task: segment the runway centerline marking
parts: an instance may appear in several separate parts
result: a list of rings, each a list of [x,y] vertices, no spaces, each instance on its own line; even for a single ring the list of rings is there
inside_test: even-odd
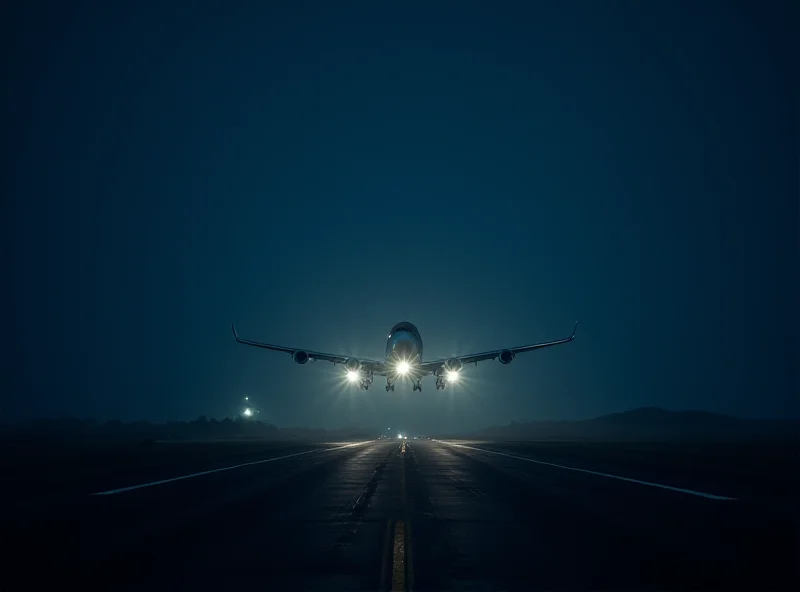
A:
[[[325,452],[339,450],[355,446],[366,444],[372,441],[365,441],[329,448],[322,448],[294,453],[287,455],[238,464],[231,466],[208,470],[186,475],[130,486],[90,494],[90,496],[107,496],[178,481],[220,472],[232,470],[244,467],[267,463],[318,452]]]
[[[464,448],[486,453],[493,454],[515,459],[562,469],[615,479],[647,486],[669,490],[714,500],[733,501],[738,501],[736,498],[712,494],[651,482],[605,473],[551,463],[537,460],[512,454],[495,451],[437,440],[436,441],[449,446]]]

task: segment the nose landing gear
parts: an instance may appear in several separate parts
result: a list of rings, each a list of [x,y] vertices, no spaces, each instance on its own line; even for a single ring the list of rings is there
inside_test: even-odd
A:
[[[368,390],[371,385],[373,381],[373,373],[370,371],[361,381],[359,385],[360,388],[364,390]]]

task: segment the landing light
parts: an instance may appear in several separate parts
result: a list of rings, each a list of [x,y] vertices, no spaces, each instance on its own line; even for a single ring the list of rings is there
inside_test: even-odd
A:
[[[347,374],[347,378],[349,382],[353,383],[358,381],[360,377],[360,376],[359,372],[355,371],[348,371]]]
[[[402,434],[398,434],[398,439],[403,439],[403,438]]]
[[[248,417],[252,415],[252,410],[249,408],[245,408],[242,414]]]
[[[404,375],[408,373],[410,369],[410,367],[409,363],[405,361],[402,361],[397,364],[397,372],[402,375]]]
[[[458,381],[460,376],[458,371],[448,371],[447,374],[447,380],[451,382],[456,382]]]

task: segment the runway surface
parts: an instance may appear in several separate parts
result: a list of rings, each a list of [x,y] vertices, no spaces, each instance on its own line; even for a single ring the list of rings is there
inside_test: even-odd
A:
[[[615,447],[461,442],[379,440],[302,445],[160,445],[138,460],[127,457],[98,470],[62,462],[43,473],[61,475],[57,481],[30,472],[6,483],[3,509],[5,564],[0,585],[1,590],[35,589],[40,581],[108,590],[234,589],[248,585],[270,590],[666,590],[799,590],[797,496],[791,479],[741,478],[720,470],[721,462],[704,471],[689,457],[679,464],[653,454],[653,462],[630,459],[629,445]]]

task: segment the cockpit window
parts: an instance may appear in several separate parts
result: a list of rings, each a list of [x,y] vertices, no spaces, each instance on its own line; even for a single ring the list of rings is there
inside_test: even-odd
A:
[[[400,331],[404,331],[412,334],[413,335],[418,335],[418,331],[416,327],[412,324],[407,322],[402,322],[397,324],[392,328],[390,332],[390,336]]]

